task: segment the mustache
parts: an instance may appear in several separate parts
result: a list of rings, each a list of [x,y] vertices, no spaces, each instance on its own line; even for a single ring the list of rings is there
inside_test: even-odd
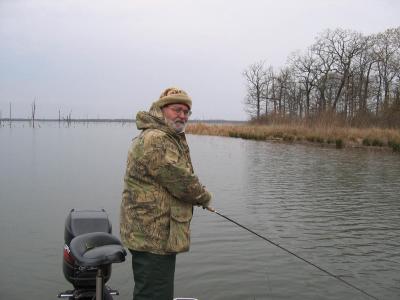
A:
[[[186,124],[186,121],[184,120],[179,119],[175,119],[173,122],[175,123]]]

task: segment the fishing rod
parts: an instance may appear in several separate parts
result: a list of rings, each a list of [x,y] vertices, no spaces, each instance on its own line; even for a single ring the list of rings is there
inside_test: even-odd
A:
[[[203,208],[220,216],[242,228],[264,240],[273,245],[277,247],[294,256],[308,264],[316,268],[334,278],[338,280],[352,288],[375,300],[379,300],[378,298],[372,295],[360,288],[356,286],[334,274],[311,262],[301,257],[295,253],[287,249],[275,242],[257,233],[243,225],[232,219],[216,211],[214,208],[210,207],[203,207]]]

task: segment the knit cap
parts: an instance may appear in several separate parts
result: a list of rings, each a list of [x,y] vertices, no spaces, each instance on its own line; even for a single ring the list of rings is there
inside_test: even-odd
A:
[[[192,106],[192,102],[191,99],[185,91],[176,87],[170,87],[163,91],[159,98],[154,104],[161,108],[167,105],[172,104],[182,104],[187,105],[190,110]]]

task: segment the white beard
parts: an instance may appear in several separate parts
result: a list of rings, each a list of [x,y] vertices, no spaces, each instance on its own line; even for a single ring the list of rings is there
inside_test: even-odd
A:
[[[186,126],[187,122],[184,123],[179,121],[179,122],[167,119],[166,117],[165,120],[166,124],[170,127],[177,133],[181,133],[185,131]]]

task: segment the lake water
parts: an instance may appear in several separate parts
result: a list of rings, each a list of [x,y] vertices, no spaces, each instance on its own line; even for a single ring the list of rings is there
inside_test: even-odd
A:
[[[381,299],[400,299],[400,155],[362,150],[341,150],[226,138],[188,135],[195,171],[214,196],[213,206],[220,212]],[[73,124],[68,128],[57,123],[41,123],[39,128],[32,129],[25,123],[15,123],[10,127],[0,127],[0,299],[56,299],[57,293],[70,287],[63,277],[61,266],[65,217],[71,208],[89,209],[104,208],[112,221],[114,234],[119,234],[118,219],[126,157],[131,138],[137,134],[134,124]],[[366,296],[220,217],[203,209],[196,209],[192,225],[192,244],[190,253],[177,255],[175,296],[197,297],[201,300],[286,299],[369,299]],[[133,284],[129,258],[125,263],[113,266],[113,273],[109,285],[119,289],[121,295],[115,299],[131,299]]]

